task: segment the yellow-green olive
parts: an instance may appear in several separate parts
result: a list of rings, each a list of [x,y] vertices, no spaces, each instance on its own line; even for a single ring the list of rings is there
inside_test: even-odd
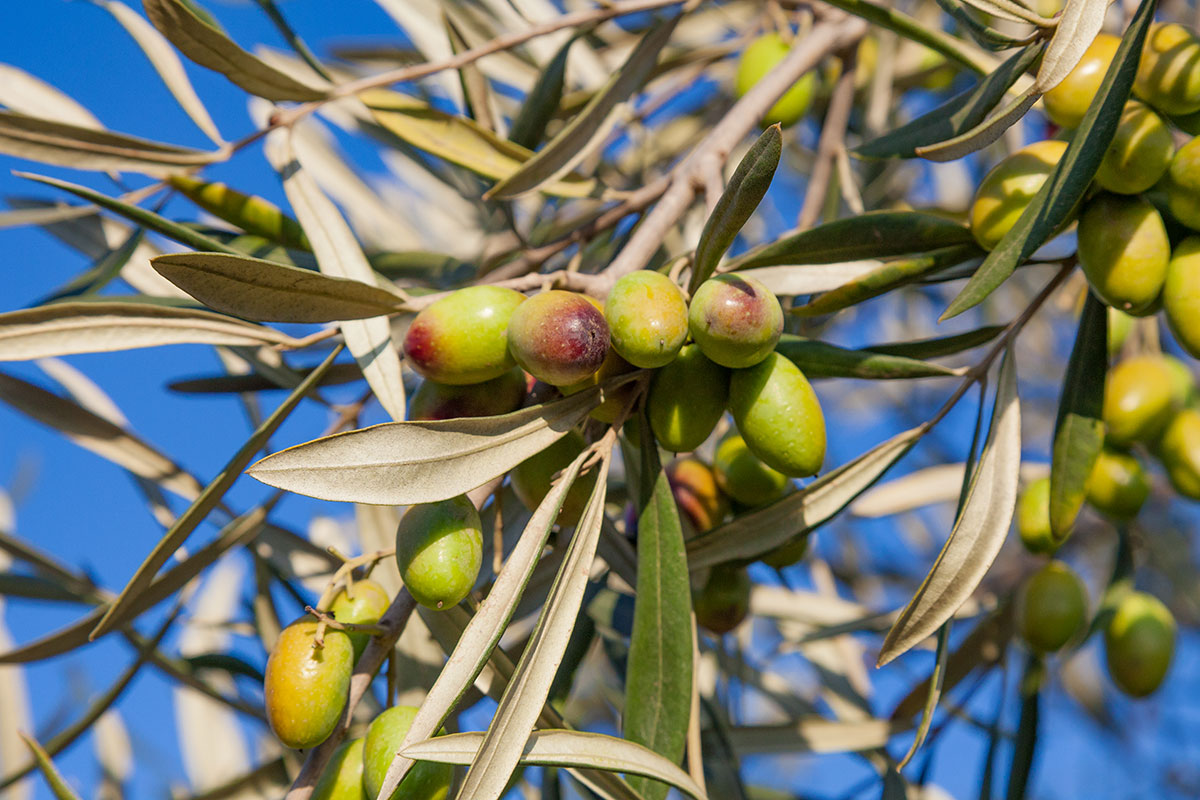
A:
[[[1050,520],[1050,479],[1045,477],[1033,481],[1024,488],[1018,500],[1016,519],[1018,534],[1023,544],[1029,552],[1037,554],[1047,554],[1055,552],[1064,540],[1057,540],[1052,534]]]
[[[770,503],[782,497],[792,484],[787,476],[764,463],[750,449],[742,436],[734,434],[723,440],[718,447],[714,459],[714,468],[718,482],[727,495],[737,502],[749,507],[756,507]]]
[[[724,634],[734,629],[744,620],[748,612],[752,584],[744,567],[723,564],[712,567],[705,583],[693,596],[693,606],[698,624],[715,634]]]
[[[1058,650],[1082,630],[1087,619],[1087,592],[1082,582],[1072,569],[1063,562],[1055,560],[1048,563],[1028,578],[1022,586],[1017,599],[1017,619],[1020,633],[1033,650],[1044,653]]]
[[[771,32],[755,39],[744,51],[738,65],[735,82],[736,93],[740,97],[744,95],[781,61],[786,57],[791,48],[778,33]],[[816,71],[810,71],[801,77],[767,112],[761,122],[764,127],[776,123],[786,127],[794,124],[804,117],[808,110],[815,92],[817,81]]]
[[[368,800],[363,785],[363,764],[364,738],[359,738],[341,744],[331,757],[314,788],[311,800]]]
[[[411,506],[402,518],[397,529],[395,545],[397,565],[405,586],[419,603],[432,609],[441,609],[456,605],[467,595],[477,578],[482,562],[482,530],[479,515],[471,501],[464,494],[444,501]]]
[[[969,215],[971,231],[979,245],[987,250],[993,249],[1016,222],[1039,190],[1066,150],[1067,142],[1055,140],[1045,140],[1030,144],[999,162],[984,178],[978,186]]]
[[[803,477],[816,474],[823,464],[826,446],[826,435],[823,414],[815,392],[799,368],[784,356],[774,352],[754,367],[734,370],[731,378],[729,407],[740,432],[751,450],[768,465],[791,477]]]
[[[374,800],[378,797],[389,767],[417,713],[417,708],[410,706],[395,706],[383,712],[371,722],[365,737],[363,759],[364,763],[363,784],[368,797]],[[417,761],[387,800],[442,800],[447,796],[454,772],[453,765],[426,761]]]
[[[1172,485],[1180,494],[1194,500],[1200,500],[1200,412],[1193,409],[1184,409],[1175,415],[1162,436],[1157,452]]]
[[[1124,109],[1115,134],[1095,176],[1096,183],[1108,191],[1121,194],[1138,194],[1151,188],[1166,173],[1174,154],[1174,142],[1171,132],[1161,117],[1148,107],[1135,101],[1130,101]]]
[[[1156,208],[1144,198],[1109,194],[1102,194],[1092,199],[1080,214],[1078,229],[1078,256],[1084,272],[1094,292],[1107,304],[1137,316],[1153,312],[1162,290],[1170,257],[1170,245],[1162,218]]]
[[[1106,441],[1114,447],[1125,448],[1136,442],[1154,443],[1170,422],[1175,409],[1175,379],[1170,369],[1159,355],[1145,355],[1127,359],[1115,365],[1108,373],[1101,415],[1106,426]]]
[[[1086,483],[1086,494],[1088,503],[1109,517],[1119,520],[1128,520],[1135,518],[1149,495],[1150,487],[1144,468],[1138,459],[1130,454],[1106,450],[1100,453]]]
[[[317,621],[306,617],[286,627],[281,633],[267,662],[264,680],[264,699],[269,724],[278,739],[289,748],[304,749],[316,746],[325,740],[336,726],[346,702],[354,661],[353,644],[344,632],[332,629],[325,630],[322,647],[316,646]]]
[[[1175,649],[1176,624],[1172,614],[1161,601],[1149,594],[1134,591],[1125,596],[1118,605],[1105,630],[1105,651],[1108,670],[1115,684],[1125,693],[1136,698],[1144,697],[1155,691],[1166,677]]]
[[[1195,137],[1176,151],[1161,186],[1165,190],[1167,205],[1170,214],[1180,222],[1193,230],[1200,231],[1200,137]]]
[[[1200,358],[1200,236],[1193,236],[1182,241],[1175,248],[1168,266],[1163,292],[1163,306],[1168,324],[1179,345],[1195,358]]]
[[[372,625],[378,622],[391,603],[391,599],[381,585],[369,579],[361,579],[354,582],[352,586],[339,592],[330,605],[330,611],[338,622],[355,624]],[[354,648],[354,659],[356,663],[369,641],[369,634],[352,632],[349,635]]]
[[[655,373],[650,385],[646,402],[651,428],[655,438],[663,448],[671,452],[688,452],[696,449],[708,438],[723,415],[729,398],[730,370],[710,360],[697,344],[685,345],[675,360]]]
[[[1042,98],[1047,116],[1058,125],[1065,128],[1073,128],[1078,126],[1098,91],[1120,43],[1120,37],[1102,33],[1097,35],[1071,72],[1057,85],[1045,93]]]
[[[1152,27],[1145,42],[1136,74],[1133,90],[1138,97],[1163,112],[1169,114],[1188,114],[1200,109],[1200,40],[1194,32],[1176,23],[1160,23]]]

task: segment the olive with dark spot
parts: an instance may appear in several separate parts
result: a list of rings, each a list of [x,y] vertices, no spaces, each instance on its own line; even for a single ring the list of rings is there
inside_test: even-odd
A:
[[[509,351],[519,365],[536,378],[554,386],[570,385],[590,377],[602,366],[609,349],[610,339],[608,326],[603,313],[585,296],[571,292],[552,290],[528,298],[513,314],[508,331]]]
[[[693,297],[689,310],[689,329],[693,338],[707,357],[717,364],[732,368],[751,367],[765,359],[773,350],[782,333],[784,313],[776,296],[757,279],[729,273],[717,276],[702,283]]]

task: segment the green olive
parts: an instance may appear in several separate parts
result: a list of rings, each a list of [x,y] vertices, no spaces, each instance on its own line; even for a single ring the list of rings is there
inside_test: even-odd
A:
[[[755,507],[771,503],[782,497],[792,485],[787,476],[765,464],[750,450],[742,436],[734,434],[724,439],[717,448],[714,460],[714,468],[718,482],[727,495],[737,502],[749,507]]]
[[[798,366],[774,351],[765,360],[750,368],[734,370],[731,378],[729,407],[740,432],[751,450],[768,465],[791,477],[803,477],[816,474],[823,464],[826,446],[826,435],[823,415],[817,396]]]
[[[689,452],[699,447],[708,438],[723,415],[729,398],[730,371],[710,360],[696,344],[684,346],[676,359],[655,373],[650,385],[646,402],[651,429],[655,438],[662,447],[671,452]]]
[[[1121,350],[1133,329],[1134,321],[1133,317],[1120,310],[1109,306],[1108,311],[1108,351],[1110,356],[1114,356]],[[1164,285],[1164,301],[1165,299],[1165,283]]]
[[[572,430],[545,449],[527,459],[510,472],[512,487],[517,496],[530,512],[535,510],[549,492],[555,476],[572,462],[587,446],[581,433]],[[559,526],[568,527],[578,523],[597,479],[597,473],[593,470],[578,477],[567,493],[557,519]]]
[[[314,788],[311,800],[368,800],[363,784],[363,767],[364,739],[360,738],[341,744],[331,757]]]
[[[1045,140],[1030,144],[999,162],[984,178],[977,188],[969,216],[972,233],[980,246],[987,250],[993,249],[1016,222],[1039,190],[1066,150],[1067,143],[1059,140]]]
[[[396,561],[405,586],[419,603],[429,608],[440,609],[456,605],[467,595],[474,584],[482,564],[482,526],[477,510],[464,494],[444,501],[411,506],[401,519],[396,534]]]
[[[1102,416],[1107,428],[1106,441],[1114,447],[1125,448],[1136,442],[1154,443],[1170,422],[1175,409],[1175,377],[1159,355],[1147,355],[1130,358],[1118,363],[1109,371],[1105,388]]]
[[[722,564],[711,569],[707,580],[701,589],[693,594],[693,606],[698,624],[716,634],[724,634],[736,628],[748,614],[752,584],[745,567]]]
[[[1175,153],[1162,185],[1165,191],[1168,211],[1180,222],[1193,230],[1200,231],[1200,136],[1192,139]]]
[[[1171,371],[1173,378],[1173,404],[1178,409],[1186,408],[1194,404],[1197,388],[1195,377],[1190,367],[1178,358],[1164,353],[1162,357],[1165,363]]]
[[[1168,266],[1163,292],[1163,306],[1169,327],[1182,348],[1195,358],[1200,358],[1200,236],[1192,236],[1179,243],[1175,248]]]
[[[768,33],[756,39],[745,49],[739,62],[735,82],[736,93],[739,97],[743,96],[782,60],[786,57],[791,49],[778,33]],[[777,123],[785,127],[795,124],[807,113],[816,89],[817,79],[815,71],[810,71],[801,77],[768,111],[762,121],[764,127]]]
[[[1052,534],[1050,520],[1050,481],[1049,476],[1032,481],[1024,488],[1018,500],[1016,518],[1018,533],[1023,544],[1029,552],[1037,554],[1049,554],[1055,552],[1065,540],[1057,540]]]
[[[1138,459],[1129,454],[1105,450],[1098,457],[1086,483],[1087,502],[1100,512],[1116,520],[1129,520],[1135,518],[1149,495],[1150,485],[1143,466]]]
[[[779,546],[763,557],[761,561],[767,565],[776,569],[782,569],[797,563],[804,558],[809,550],[809,533]]]
[[[412,322],[405,336],[404,349],[406,361],[424,377],[437,383],[459,385],[479,383],[497,378],[516,365],[508,351],[507,329],[513,312],[526,298],[512,289],[492,286],[475,286],[458,290],[436,301],[421,311]]]
[[[1095,177],[1097,184],[1108,191],[1121,194],[1138,194],[1151,188],[1166,173],[1174,154],[1174,142],[1171,132],[1160,116],[1141,103],[1130,101],[1124,109],[1117,129]]]
[[[264,699],[269,724],[278,739],[289,748],[304,749],[316,746],[325,740],[336,726],[346,702],[354,661],[353,645],[346,633],[332,629],[326,629],[321,647],[316,646],[317,620],[304,618],[286,627],[281,633],[267,662],[264,680]]]
[[[1167,114],[1187,114],[1200,110],[1200,41],[1194,33],[1181,25],[1173,23],[1160,23],[1152,27],[1144,44],[1132,91],[1142,100]]]
[[[1166,677],[1174,652],[1176,632],[1176,623],[1171,613],[1161,601],[1149,594],[1134,591],[1125,596],[1118,605],[1105,630],[1105,652],[1109,672],[1115,684],[1125,693],[1136,698],[1144,697],[1155,691]]]
[[[1181,495],[1194,500],[1200,500],[1200,411],[1193,409],[1184,409],[1174,416],[1163,435],[1158,448],[1158,455],[1172,485]]]
[[[1102,194],[1090,201],[1080,215],[1078,227],[1078,256],[1084,272],[1096,295],[1106,303],[1136,316],[1152,313],[1162,291],[1170,258],[1170,245],[1164,223],[1157,209],[1144,198],[1109,194]]]
[[[1080,124],[1099,88],[1120,43],[1120,37],[1102,33],[1097,35],[1085,51],[1077,64],[1060,83],[1045,93],[1042,98],[1047,116],[1056,124],[1064,128],[1075,128]]]
[[[362,579],[354,582],[350,589],[343,589],[333,600],[329,610],[338,622],[355,624],[372,625],[378,622],[391,603],[391,599],[381,585],[369,579]],[[367,633],[348,633],[353,645],[356,664],[371,637]]]
[[[390,765],[419,709],[411,706],[395,706],[383,712],[372,721],[365,738],[363,758],[364,764],[363,785],[368,797],[374,799],[378,797]],[[426,761],[417,761],[387,800],[443,800],[447,795],[453,778],[454,770],[452,765]]]
[[[709,359],[725,367],[744,368],[758,364],[772,352],[782,333],[783,321],[782,307],[773,292],[755,278],[728,273],[708,279],[697,288],[689,308],[689,329],[693,339]]]
[[[665,275],[649,270],[642,270],[625,275],[616,281],[605,303],[604,314],[609,326],[612,346],[625,360],[636,367],[655,368],[664,366],[675,359],[688,333],[687,305],[678,286]]]
[[[1062,562],[1056,560],[1048,563],[1028,578],[1023,585],[1017,599],[1017,618],[1020,634],[1034,651],[1045,653],[1056,651],[1082,631],[1087,619],[1087,594],[1083,583],[1071,568]]]

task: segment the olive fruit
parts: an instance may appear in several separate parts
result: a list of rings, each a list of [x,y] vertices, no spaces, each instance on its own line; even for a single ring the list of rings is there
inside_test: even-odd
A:
[[[787,476],[765,464],[750,450],[742,436],[734,434],[724,439],[717,448],[714,459],[714,469],[719,484],[728,496],[745,506],[754,507],[774,502],[783,496],[791,486]]]
[[[1180,494],[1194,500],[1200,500],[1200,412],[1193,409],[1184,409],[1174,416],[1163,435],[1158,448],[1158,455],[1172,485]]]
[[[1178,358],[1164,353],[1162,359],[1172,373],[1173,381],[1173,389],[1172,393],[1174,406],[1179,409],[1191,406],[1195,400],[1197,388],[1195,377],[1190,367]]]
[[[1200,110],[1200,39],[1191,31],[1179,24],[1154,24],[1147,37],[1136,73],[1133,91],[1135,95],[1164,113],[1181,115]]]
[[[824,418],[816,395],[807,379],[796,365],[779,353],[771,353],[765,360],[750,368],[735,370],[731,376],[729,408],[740,432],[751,451],[770,466],[791,477],[802,477],[816,474],[823,464],[826,446]]]
[[[524,374],[520,369],[514,368],[497,377],[481,383],[462,385],[443,384],[428,380],[423,381],[408,402],[408,416],[410,420],[435,420],[500,415],[512,412],[520,408],[527,394],[527,382]]]
[[[752,584],[745,567],[722,564],[712,567],[703,586],[693,593],[692,601],[697,623],[715,634],[724,634],[736,628],[747,616]]]
[[[601,367],[609,350],[610,336],[603,312],[584,295],[560,290],[551,290],[530,297],[514,311],[508,329],[509,350],[518,364],[536,378],[554,386],[573,384],[591,376]]]
[[[663,274],[648,270],[641,270],[624,276],[616,281],[605,303],[604,315],[609,327],[612,347],[629,363],[639,368],[655,368],[664,366],[675,359],[688,333],[687,305],[677,285]]]
[[[1102,409],[1102,417],[1106,427],[1106,442],[1115,447],[1124,448],[1136,442],[1152,443],[1160,436],[1170,421],[1174,410],[1174,375],[1159,355],[1145,355],[1122,360],[1108,372]]]
[[[1096,183],[1108,191],[1121,194],[1138,194],[1152,187],[1165,173],[1171,162],[1174,151],[1174,142],[1171,132],[1161,117],[1145,105],[1132,101],[1125,106],[1116,131],[1095,176]]]
[[[337,621],[343,623],[370,625],[377,623],[389,606],[391,600],[384,588],[374,581],[367,579],[356,580],[350,587],[338,593],[333,600],[329,610]],[[371,637],[365,633],[350,632],[349,636],[353,646],[355,664],[361,655]]]
[[[1190,135],[1195,136],[1200,135],[1200,110],[1189,114],[1181,115],[1174,115],[1170,117],[1171,121],[1177,128]]]
[[[992,250],[1016,222],[1039,190],[1066,150],[1067,142],[1055,140],[1045,140],[1030,144],[999,162],[984,178],[978,186],[969,214],[971,231],[978,244],[986,250]]]
[[[744,50],[738,65],[735,82],[736,93],[739,97],[743,96],[782,60],[790,52],[790,47],[778,33],[768,33],[756,39]],[[764,127],[776,123],[786,127],[793,125],[805,116],[812,101],[817,82],[816,72],[810,71],[801,77],[767,112],[762,121]]]
[[[513,490],[524,505],[531,511],[535,510],[550,490],[554,477],[580,454],[586,446],[583,436],[577,430],[571,430],[546,448],[522,462],[512,470],[510,475]],[[579,476],[567,493],[557,519],[558,524],[564,527],[573,526],[579,521],[597,479],[597,474],[593,471]]]
[[[1171,159],[1171,166],[1167,168],[1167,174],[1161,185],[1166,192],[1167,200],[1167,209],[1173,217],[1195,231],[1200,231],[1200,136],[1197,136],[1174,153],[1175,157]]]
[[[1078,256],[1084,272],[1094,292],[1107,304],[1137,316],[1153,312],[1163,287],[1170,257],[1170,245],[1162,218],[1157,209],[1145,198],[1108,194],[1101,194],[1090,201],[1080,215],[1078,227]]]
[[[1097,94],[1104,77],[1120,43],[1120,37],[1102,33],[1096,36],[1076,65],[1060,83],[1045,93],[1042,98],[1047,116],[1056,124],[1065,128],[1074,128],[1080,124],[1092,100]]]
[[[429,608],[440,609],[456,605],[467,595],[477,578],[482,562],[482,526],[477,510],[464,494],[447,500],[411,506],[401,519],[397,529],[395,545],[397,566],[405,586],[419,603]]]
[[[1130,454],[1105,450],[1100,453],[1086,482],[1086,495],[1088,503],[1102,513],[1116,520],[1129,520],[1135,517],[1149,495],[1150,487],[1144,468],[1138,459]]]
[[[313,747],[324,741],[334,729],[345,705],[354,663],[353,644],[344,632],[329,628],[325,632],[322,646],[316,647],[317,620],[304,618],[286,627],[281,633],[267,661],[264,682],[264,699],[269,724],[278,739],[288,748],[301,749]]]
[[[491,286],[475,286],[455,291],[424,308],[411,323],[404,340],[404,353],[409,364],[424,377],[439,383],[458,385],[478,383],[499,377],[515,365],[508,351],[507,329],[513,312],[526,299],[522,294],[511,289]]]
[[[692,299],[688,315],[690,334],[707,357],[718,364],[732,368],[750,367],[762,361],[774,348],[782,333],[783,323],[782,307],[774,294],[757,279],[729,273],[710,278],[698,287]]]
[[[1109,355],[1116,355],[1122,348],[1133,328],[1134,318],[1122,311],[1110,306],[1108,312],[1107,342]],[[1164,285],[1164,300],[1165,298],[1165,283]]]
[[[761,561],[767,565],[776,569],[782,569],[799,562],[807,554],[809,546],[809,534],[792,540],[781,545],[762,557]]]
[[[1144,697],[1155,691],[1165,678],[1171,662],[1175,646],[1176,624],[1172,614],[1162,602],[1147,593],[1133,591],[1126,595],[1117,606],[1105,629],[1105,651],[1108,670],[1115,684],[1125,693],[1136,698]]]
[[[730,511],[729,499],[719,485],[714,470],[700,459],[688,457],[674,460],[665,469],[676,503],[697,532],[704,532],[718,525]]]
[[[1087,622],[1087,592],[1082,582],[1072,569],[1061,561],[1053,560],[1034,573],[1023,584],[1017,597],[1017,618],[1020,634],[1034,651],[1043,653],[1056,651],[1078,634]]]
[[[730,371],[710,360],[697,345],[691,344],[684,347],[674,361],[657,371],[652,378],[646,401],[651,430],[659,444],[670,452],[687,452],[696,449],[708,438],[724,413],[729,395]]]
[[[384,711],[371,722],[365,738],[363,757],[363,786],[369,798],[378,798],[388,770],[418,711],[415,707],[398,705]],[[447,796],[453,777],[453,765],[425,761],[417,761],[387,800],[441,800]]]
[[[571,395],[601,384],[614,377],[631,372],[636,368],[619,355],[615,350],[610,348],[600,368],[591,376],[575,383],[559,387],[563,395]],[[601,403],[588,414],[591,418],[613,425],[629,406],[636,389],[636,382],[631,382],[606,393]]]
[[[311,800],[368,800],[363,785],[363,764],[364,738],[359,738],[344,743],[335,750],[323,771],[311,795]]]
[[[1017,530],[1022,543],[1029,552],[1037,554],[1049,554],[1055,552],[1064,541],[1055,538],[1051,529],[1049,505],[1050,505],[1050,477],[1043,477],[1029,483],[1023,490],[1018,500],[1016,515]]]

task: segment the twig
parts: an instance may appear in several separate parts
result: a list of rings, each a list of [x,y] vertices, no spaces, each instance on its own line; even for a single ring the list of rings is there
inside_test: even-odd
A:
[[[834,87],[819,139],[816,161],[811,173],[797,226],[799,230],[807,230],[818,220],[828,189],[838,152],[842,148],[855,94],[855,60],[853,47],[847,47],[842,53],[842,72]]]

